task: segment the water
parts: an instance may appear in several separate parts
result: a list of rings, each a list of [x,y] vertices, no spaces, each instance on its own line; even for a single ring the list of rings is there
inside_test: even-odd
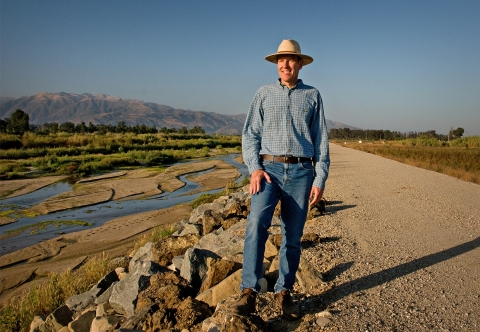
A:
[[[190,195],[188,193],[197,189],[200,185],[187,179],[187,174],[178,178],[187,184],[173,193],[166,192],[144,199],[134,199],[108,202],[49,214],[32,218],[19,218],[17,222],[0,227],[0,236],[5,235],[7,231],[16,229],[20,227],[34,224],[43,221],[79,220],[94,223],[93,227],[101,226],[107,221],[115,218],[169,207],[194,200],[202,193]],[[31,234],[29,229],[16,236],[0,240],[0,255],[24,248],[39,242],[57,237],[61,233],[65,234],[86,229],[83,225],[62,225],[57,228],[51,225],[37,234]],[[12,209],[8,205],[16,206],[15,210],[25,209],[35,205],[50,197],[72,190],[72,185],[66,182],[57,183],[28,194],[8,199],[0,200],[0,210],[7,210]],[[217,158],[234,165],[241,174],[241,178],[249,175],[246,166],[233,160],[237,155],[230,155]],[[221,189],[204,192],[203,193],[216,193]],[[196,173],[203,174],[212,170]]]

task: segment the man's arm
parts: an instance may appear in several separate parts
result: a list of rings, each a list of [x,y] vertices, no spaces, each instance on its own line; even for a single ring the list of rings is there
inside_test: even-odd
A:
[[[328,134],[324,112],[323,103],[320,95],[318,91],[317,110],[311,124],[312,141],[314,145],[314,159],[313,157],[315,175],[313,185],[311,192],[311,197],[315,194],[314,200],[312,202],[318,202],[322,197],[328,175],[330,162],[328,140]]]
[[[268,182],[270,182],[270,178],[261,165],[259,154],[261,146],[261,141],[263,130],[263,109],[261,103],[261,97],[258,90],[252,102],[247,116],[242,134],[242,149],[244,162],[246,165],[251,175],[250,186],[250,193],[254,194],[260,191],[260,185],[263,178],[266,178]]]

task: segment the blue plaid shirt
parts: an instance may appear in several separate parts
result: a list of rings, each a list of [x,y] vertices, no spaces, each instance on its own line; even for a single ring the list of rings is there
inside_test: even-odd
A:
[[[264,154],[279,156],[291,156],[312,158],[315,166],[314,186],[324,189],[330,163],[329,155],[328,136],[322,100],[319,91],[313,87],[303,84],[302,80],[298,81],[297,85],[291,89],[285,86],[278,79],[277,83],[263,86],[256,93],[249,110],[244,127],[242,137],[242,147],[244,161],[248,168],[250,173],[263,168],[259,155]]]

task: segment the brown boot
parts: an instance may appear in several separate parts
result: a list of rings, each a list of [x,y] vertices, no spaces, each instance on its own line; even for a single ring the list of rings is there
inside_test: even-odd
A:
[[[254,313],[256,309],[256,298],[257,294],[254,290],[247,288],[243,289],[240,297],[238,301],[233,305],[229,309],[230,312],[235,314],[245,316]]]
[[[276,301],[281,308],[282,310],[282,315],[285,319],[290,320],[295,320],[300,318],[300,310],[298,306],[293,302],[290,292],[288,290],[284,290],[279,293],[275,294],[275,297]]]

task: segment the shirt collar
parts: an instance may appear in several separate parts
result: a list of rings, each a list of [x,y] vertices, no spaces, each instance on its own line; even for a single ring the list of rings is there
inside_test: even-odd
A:
[[[303,81],[300,79],[298,79],[297,84],[293,87],[292,88],[292,89],[301,88],[302,84],[303,86]],[[281,80],[282,79],[278,78],[278,85],[282,87],[282,88],[287,86],[283,84],[282,82],[281,84]]]

